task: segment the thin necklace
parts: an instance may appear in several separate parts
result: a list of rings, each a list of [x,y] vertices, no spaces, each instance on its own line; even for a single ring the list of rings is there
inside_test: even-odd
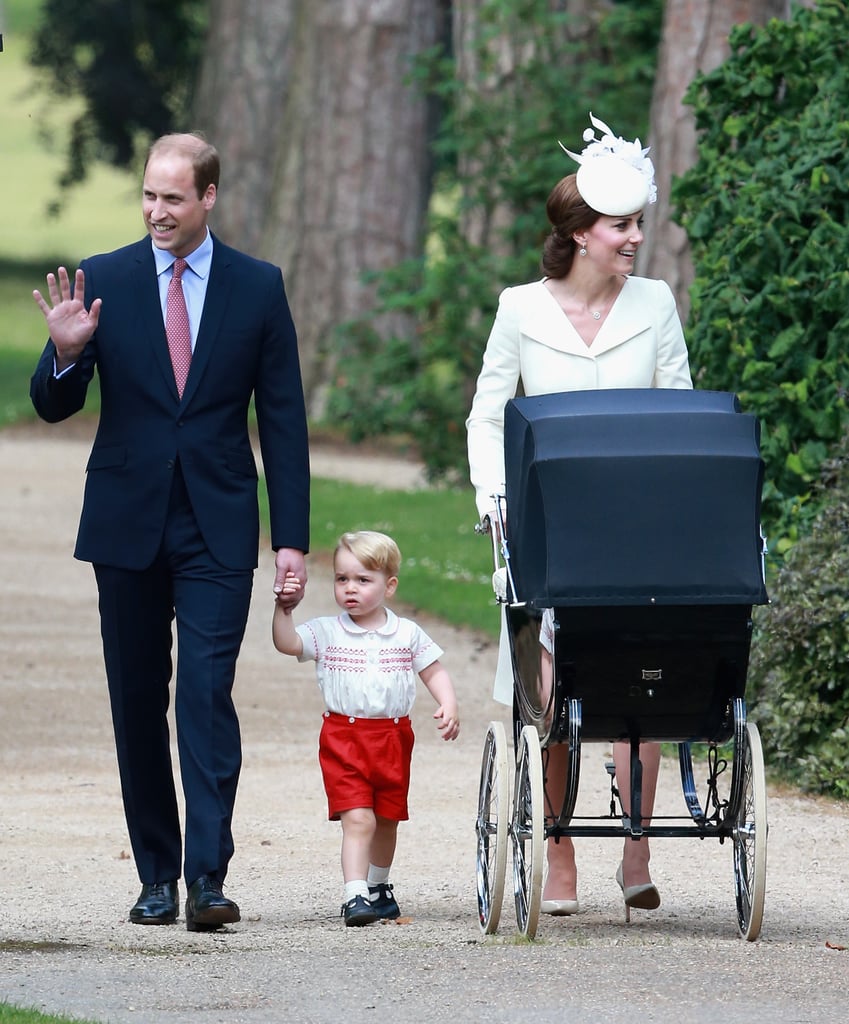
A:
[[[609,296],[600,309],[591,310],[585,303],[584,307],[594,321],[599,321],[600,320],[605,309],[611,305],[611,299]],[[555,296],[556,301],[564,308],[563,305],[564,299]],[[577,301],[576,299],[569,296],[563,298],[565,298],[571,301]]]

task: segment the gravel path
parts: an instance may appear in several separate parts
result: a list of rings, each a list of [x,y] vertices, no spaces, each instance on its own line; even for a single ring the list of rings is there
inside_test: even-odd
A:
[[[71,558],[89,441],[59,428],[0,433],[0,547],[2,551],[0,688],[0,1000],[112,1024],[305,1022],[569,1021],[734,1022],[837,1022],[845,1020],[849,952],[830,947],[849,946],[849,808],[770,789],[769,879],[762,939],[748,944],[737,938],[730,844],[658,839],[652,867],[664,904],[625,927],[614,875],[619,844],[603,839],[579,841],[581,915],[573,919],[542,919],[535,943],[517,942],[509,897],[498,936],[481,937],[476,914],[473,829],[482,743],[489,719],[504,716],[489,696],[496,652],[491,641],[441,623],[427,623],[443,648],[460,697],[463,727],[455,745],[438,741],[425,691],[418,698],[410,823],[401,826],[394,881],[408,924],[345,930],[340,920],[339,831],[326,820],[315,748],[321,707],[312,667],[279,657],[269,643],[271,560],[264,558],[256,578],[255,601],[236,681],[246,756],[235,821],[237,847],[227,892],[242,905],[243,922],[217,934],[186,933],[184,926],[139,929],[125,919],[138,887],[123,823],[99,645],[94,582],[90,567]],[[597,814],[606,809],[605,749],[586,745],[580,802]],[[314,563],[304,615],[325,613],[332,605],[329,575]],[[663,761],[659,813],[681,813],[676,765]],[[355,466],[354,455],[316,452],[315,473],[340,475]],[[417,468],[393,463],[393,480],[416,484]],[[355,467],[385,479],[388,466],[371,457]]]

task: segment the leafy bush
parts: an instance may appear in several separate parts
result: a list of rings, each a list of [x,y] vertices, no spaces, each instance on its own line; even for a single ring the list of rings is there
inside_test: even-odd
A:
[[[688,93],[700,135],[698,163],[675,184],[672,197],[691,244],[696,268],[688,342],[697,386],[737,391],[746,410],[758,416],[763,426],[762,448],[767,466],[764,515],[773,549],[783,554],[802,533],[817,510],[809,495],[825,458],[849,420],[846,397],[849,378],[849,271],[846,264],[849,236],[849,72],[845,56],[845,33],[849,12],[843,0],[823,0],[814,8],[797,10],[790,21],[771,20],[762,30],[740,25],[730,35],[731,56],[720,68],[695,80]]]
[[[442,112],[435,148],[438,175],[426,256],[381,275],[379,290],[380,310],[397,309],[413,314],[420,328],[414,337],[383,339],[366,321],[345,325],[337,337],[339,374],[331,386],[327,418],[343,424],[355,440],[399,431],[412,438],[432,478],[466,478],[465,423],[498,295],[504,287],[538,277],[541,245],[548,228],[544,203],[553,184],[575,168],[556,143],[579,145],[590,109],[624,134],[645,136],[662,18],[661,0],[621,0],[599,7],[588,20],[570,15],[549,0],[487,0],[481,5],[477,35],[464,55],[477,72],[472,84],[460,82],[454,58],[435,51],[416,66],[421,87],[438,97]],[[522,58],[506,72],[501,65],[500,40]]]
[[[751,702],[764,735],[766,756],[772,768],[807,791],[849,798],[849,779],[846,774],[846,753],[849,734],[849,547],[849,431],[835,450],[835,457],[826,464],[821,491],[817,496],[821,509],[809,533],[792,548],[771,591],[772,604],[758,615],[749,678],[754,698]]]

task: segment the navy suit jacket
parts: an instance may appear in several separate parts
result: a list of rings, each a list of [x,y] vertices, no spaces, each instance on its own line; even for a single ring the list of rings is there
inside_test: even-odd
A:
[[[75,552],[78,559],[128,569],[143,569],[152,563],[161,542],[176,460],[180,465],[199,527],[212,556],[228,569],[250,569],[257,565],[259,530],[256,465],[248,429],[249,404],[254,396],[264,472],[269,498],[272,546],[308,550],[309,490],[308,440],[296,336],[279,268],[234,250],[214,238],[212,265],[193,358],[182,400],[178,396],[167,346],[151,243],[147,238],[116,251],[84,260],[86,308],[98,296],[103,302],[98,327],[75,365],[58,380],[54,375],[54,345],[49,340],[31,381],[31,399],[40,416],[51,423],[63,420],[82,408],[96,368],[102,397],[100,420],[88,464],[84,500]]]

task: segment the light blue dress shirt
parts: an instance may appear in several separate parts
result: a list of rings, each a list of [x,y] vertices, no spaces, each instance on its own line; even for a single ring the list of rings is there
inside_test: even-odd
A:
[[[206,237],[201,245],[186,257],[187,267],[182,276],[183,291],[188,313],[191,336],[192,350],[194,352],[204,304],[211,266],[213,246],[211,235],[207,229]],[[169,251],[158,248],[152,243],[157,274],[162,316],[164,325],[166,314],[168,289],[171,279],[175,257]]]

